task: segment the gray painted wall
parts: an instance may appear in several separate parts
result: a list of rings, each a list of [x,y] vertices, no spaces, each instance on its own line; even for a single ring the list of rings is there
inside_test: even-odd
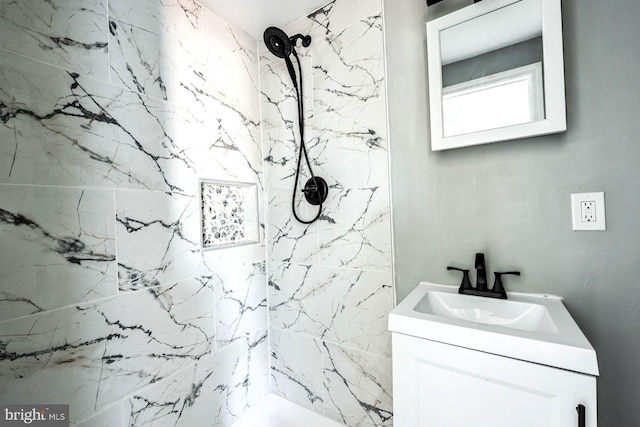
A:
[[[435,153],[429,150],[426,62],[425,22],[473,2],[449,0],[429,8],[421,0],[385,0],[385,17],[396,286],[399,302],[422,280],[456,285],[460,278],[444,269],[446,265],[472,266],[475,251],[485,251],[490,270],[518,268],[523,272],[522,278],[506,278],[507,291],[548,292],[563,296],[567,306],[598,352],[601,375],[598,382],[600,426],[610,427],[639,425],[640,367],[637,362],[640,352],[640,250],[640,87],[637,80],[640,63],[638,52],[640,4],[637,0],[619,0],[614,3],[594,0],[563,0],[563,16],[568,132],[560,134]],[[605,191],[608,230],[604,232],[571,232],[570,193]]]

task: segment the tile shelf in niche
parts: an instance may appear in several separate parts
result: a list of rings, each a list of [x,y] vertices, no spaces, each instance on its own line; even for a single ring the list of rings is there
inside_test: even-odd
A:
[[[258,200],[257,184],[251,183],[200,179],[199,184],[201,221],[200,226],[201,249],[205,251],[236,246],[249,245],[259,243]]]

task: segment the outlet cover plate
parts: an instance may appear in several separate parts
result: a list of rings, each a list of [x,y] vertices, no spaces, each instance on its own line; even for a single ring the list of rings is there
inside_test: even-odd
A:
[[[606,222],[604,196],[604,192],[595,192],[593,193],[585,193],[571,194],[572,218],[573,230],[596,231],[601,231],[606,230]]]

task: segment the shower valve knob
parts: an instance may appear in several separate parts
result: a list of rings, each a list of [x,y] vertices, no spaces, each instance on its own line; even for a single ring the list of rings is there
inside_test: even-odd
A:
[[[308,180],[302,190],[304,194],[305,198],[309,204],[317,206],[324,202],[326,200],[328,192],[328,186],[326,182],[323,178],[319,177],[313,177]]]

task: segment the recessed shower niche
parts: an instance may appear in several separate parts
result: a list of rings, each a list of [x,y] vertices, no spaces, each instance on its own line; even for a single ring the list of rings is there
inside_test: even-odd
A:
[[[225,247],[249,245],[259,243],[258,201],[257,184],[252,183],[206,180],[200,180],[199,184],[201,215],[201,248],[206,251]]]

